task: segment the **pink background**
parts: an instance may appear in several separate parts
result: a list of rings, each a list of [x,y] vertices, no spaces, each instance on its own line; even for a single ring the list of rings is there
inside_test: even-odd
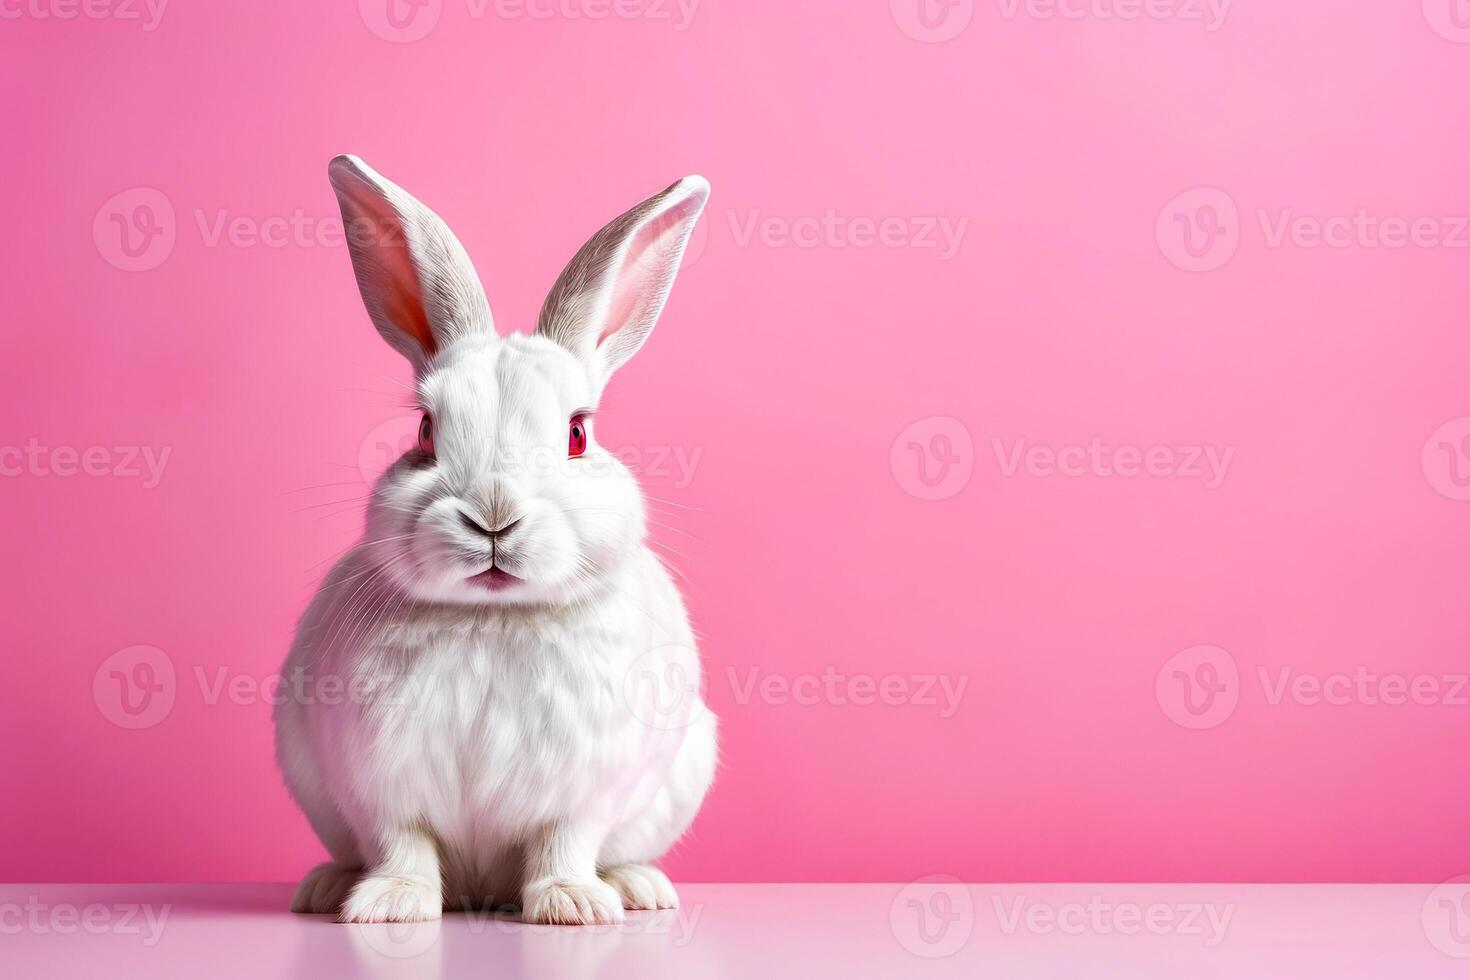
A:
[[[1457,478],[1470,469],[1468,233],[1452,219],[1470,213],[1470,53],[1444,4],[1236,1],[1217,31],[1191,20],[1045,19],[996,1],[950,8],[955,38],[929,44],[909,0],[703,1],[685,26],[672,5],[631,19],[509,16],[448,0],[422,8],[434,28],[411,44],[382,38],[382,5],[173,1],[158,23],[39,17],[43,0],[0,25],[6,327],[0,340],[0,449],[36,443],[52,455],[0,478],[4,609],[0,674],[0,880],[293,880],[321,854],[273,769],[269,705],[256,695],[211,699],[195,671],[253,686],[277,671],[297,617],[326,564],[353,541],[375,427],[399,416],[407,368],[371,331],[342,249],[315,236],[336,215],[324,168],[333,152],[355,151],[445,215],[481,269],[501,328],[525,329],[563,261],[602,221],[684,173],[703,172],[714,186],[701,253],[686,268],[654,339],[616,381],[601,424],[604,441],[700,454],[691,479],[649,473],[649,492],[673,502],[658,534],[685,575],[724,731],[722,775],[693,833],[667,865],[682,880],[901,880],[935,872],[975,880],[1438,880],[1470,870],[1470,705],[1446,703],[1466,658],[1470,502]],[[1226,477],[1065,475],[1004,462],[1016,439],[1058,451],[1096,438],[1111,446],[1232,449]],[[1360,669],[1440,682],[1438,703],[1390,705],[1355,691],[1339,706],[1270,696],[1280,670],[1323,679]],[[1344,248],[1273,237],[1280,216],[1351,217],[1431,219],[1446,242],[1382,248],[1355,230]],[[124,728],[103,661],[138,644],[158,648],[177,672],[156,720]],[[887,245],[820,230],[809,247],[781,243],[781,227],[830,212],[845,221],[899,218]],[[918,690],[934,674],[967,685],[959,705],[853,703],[867,683]],[[806,703],[743,693],[750,673],[800,685],[830,667],[852,685]],[[155,267],[131,272],[111,215],[144,217],[154,205]],[[1183,655],[1183,676],[1222,684],[1214,715],[1190,715],[1169,658],[1202,645],[1225,652]],[[57,448],[107,448],[111,475],[59,477]],[[276,246],[209,235],[221,212],[247,230],[302,219]],[[120,445],[171,452],[157,487],[125,474]],[[926,218],[968,224],[954,256],[923,246]],[[1178,216],[1222,232],[1198,260],[1177,239]],[[924,474],[954,474],[928,500]]]

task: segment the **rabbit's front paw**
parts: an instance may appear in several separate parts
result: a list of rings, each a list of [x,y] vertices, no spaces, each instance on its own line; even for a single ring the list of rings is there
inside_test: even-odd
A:
[[[629,863],[603,869],[600,873],[601,878],[617,892],[625,909],[636,910],[670,909],[678,907],[678,898],[673,885],[662,871],[652,865]]]
[[[333,862],[329,862],[317,866],[308,873],[297,887],[290,906],[291,912],[337,914],[349,890],[357,883],[362,873],[361,868],[349,868]]]
[[[352,890],[342,907],[340,921],[352,923],[410,922],[438,919],[442,914],[442,899],[438,885],[423,877],[407,875],[370,875],[362,879]]]
[[[523,920],[529,923],[579,925],[617,924],[623,921],[623,904],[617,891],[599,879],[582,880],[557,879],[553,878],[533,882],[526,886],[523,895]]]

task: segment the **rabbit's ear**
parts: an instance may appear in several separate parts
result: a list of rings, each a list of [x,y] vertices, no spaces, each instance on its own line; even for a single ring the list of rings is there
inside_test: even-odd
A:
[[[493,333],[493,322],[484,290],[465,250],[447,226],[434,212],[351,154],[333,158],[327,171],[341,208],[347,242],[361,295],[370,316],[382,336],[420,371],[437,351],[467,333]]]
[[[691,234],[707,200],[710,186],[702,176],[688,176],[609,223],[586,243],[561,274],[540,312],[537,331],[588,361],[600,385],[643,345],[663,308]]]

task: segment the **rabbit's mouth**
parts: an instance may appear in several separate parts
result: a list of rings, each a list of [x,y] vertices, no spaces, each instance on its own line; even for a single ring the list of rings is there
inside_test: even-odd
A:
[[[523,583],[522,579],[493,564],[489,569],[470,577],[466,581],[472,584],[486,589],[490,591],[498,591]]]

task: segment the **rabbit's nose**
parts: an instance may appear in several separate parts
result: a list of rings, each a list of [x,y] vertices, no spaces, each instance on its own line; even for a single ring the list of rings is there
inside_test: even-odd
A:
[[[461,494],[459,501],[461,509],[474,518],[482,533],[488,535],[503,534],[525,517],[527,497],[516,483],[506,476],[496,474],[482,480],[478,485]]]
[[[516,517],[496,527],[479,516],[462,507],[459,512],[461,523],[469,530],[493,540],[512,531],[521,521],[521,517]]]

